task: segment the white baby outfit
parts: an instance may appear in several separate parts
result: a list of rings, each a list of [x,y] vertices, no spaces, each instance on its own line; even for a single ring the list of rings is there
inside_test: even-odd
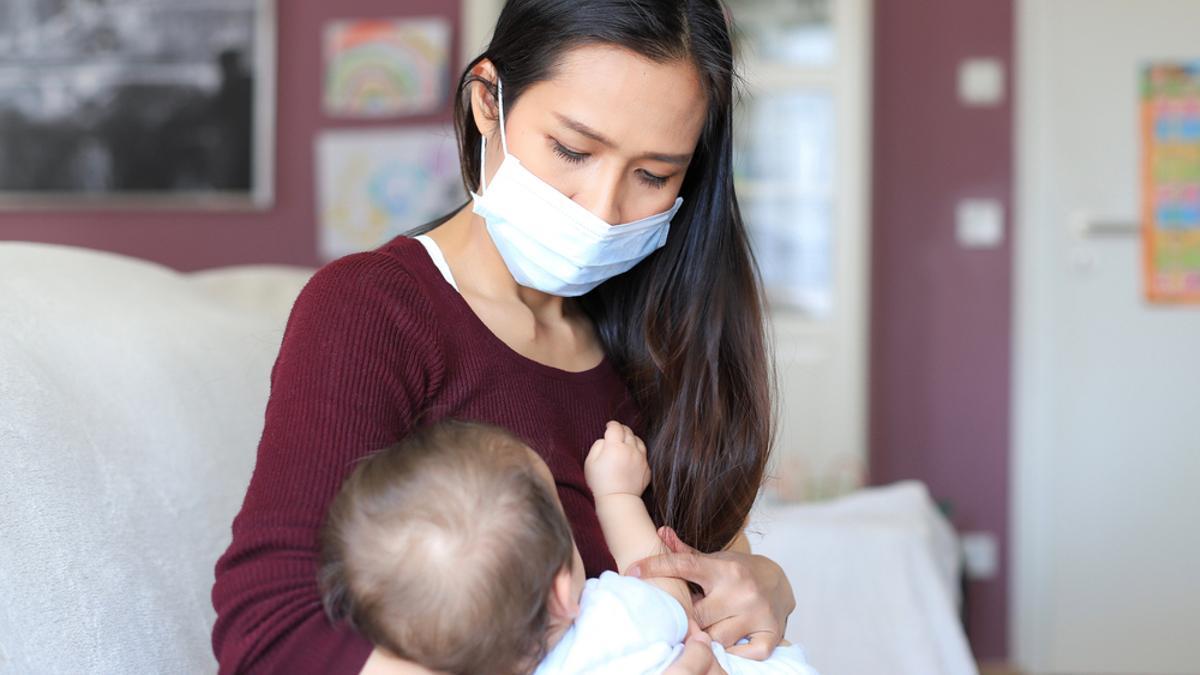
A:
[[[605,571],[599,577],[587,580],[582,595],[579,615],[560,641],[541,662],[534,675],[658,675],[681,655],[688,626],[686,614],[678,602],[668,593],[643,580]],[[726,653],[721,644],[713,642],[712,647],[718,661],[728,674],[818,675],[807,663],[800,646],[778,646],[766,661],[757,661]]]

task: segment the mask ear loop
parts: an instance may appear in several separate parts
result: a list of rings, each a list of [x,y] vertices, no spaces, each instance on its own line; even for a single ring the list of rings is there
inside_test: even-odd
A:
[[[508,154],[506,134],[506,128],[503,95],[503,82],[498,78],[497,82],[498,90],[498,101],[499,113],[500,131],[502,143],[502,147],[506,155]]]
[[[486,164],[486,138],[481,136],[481,148],[480,171],[480,194],[486,193],[486,178],[485,174]]]
[[[503,100],[503,82],[498,77],[497,82],[500,132],[502,143],[502,148],[505,154],[508,155]],[[486,138],[481,136],[480,186],[482,193],[486,192],[486,179],[485,175],[486,165]]]

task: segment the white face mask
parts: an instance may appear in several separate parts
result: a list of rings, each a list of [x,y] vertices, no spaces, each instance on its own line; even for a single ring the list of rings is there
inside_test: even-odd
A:
[[[629,270],[666,243],[671,220],[683,203],[678,197],[670,210],[630,223],[612,226],[531,173],[508,150],[504,122],[502,83],[498,83],[500,133],[505,156],[490,185],[485,182],[486,141],[481,141],[481,195],[472,193],[474,212],[484,218],[488,232],[517,284],[561,297],[576,297],[587,293],[603,282]]]

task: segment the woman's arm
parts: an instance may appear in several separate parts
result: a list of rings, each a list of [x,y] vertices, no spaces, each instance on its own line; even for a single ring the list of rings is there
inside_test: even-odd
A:
[[[243,503],[232,527],[232,541],[216,565],[212,599],[217,615],[211,640],[222,675],[261,673],[352,675],[362,670],[374,648],[369,641],[343,626],[332,624],[322,611],[317,579],[317,534],[330,502],[358,459],[403,437],[439,383],[440,353],[430,337],[438,333],[425,295],[395,259],[380,252],[345,257],[315,274],[295,302],[271,376],[271,387],[256,463]]]

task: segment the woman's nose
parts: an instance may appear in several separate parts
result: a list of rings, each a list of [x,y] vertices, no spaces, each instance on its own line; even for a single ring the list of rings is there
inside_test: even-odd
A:
[[[620,194],[619,180],[612,177],[597,177],[597,179],[589,180],[587,185],[573,196],[573,200],[610,225],[621,223]]]

